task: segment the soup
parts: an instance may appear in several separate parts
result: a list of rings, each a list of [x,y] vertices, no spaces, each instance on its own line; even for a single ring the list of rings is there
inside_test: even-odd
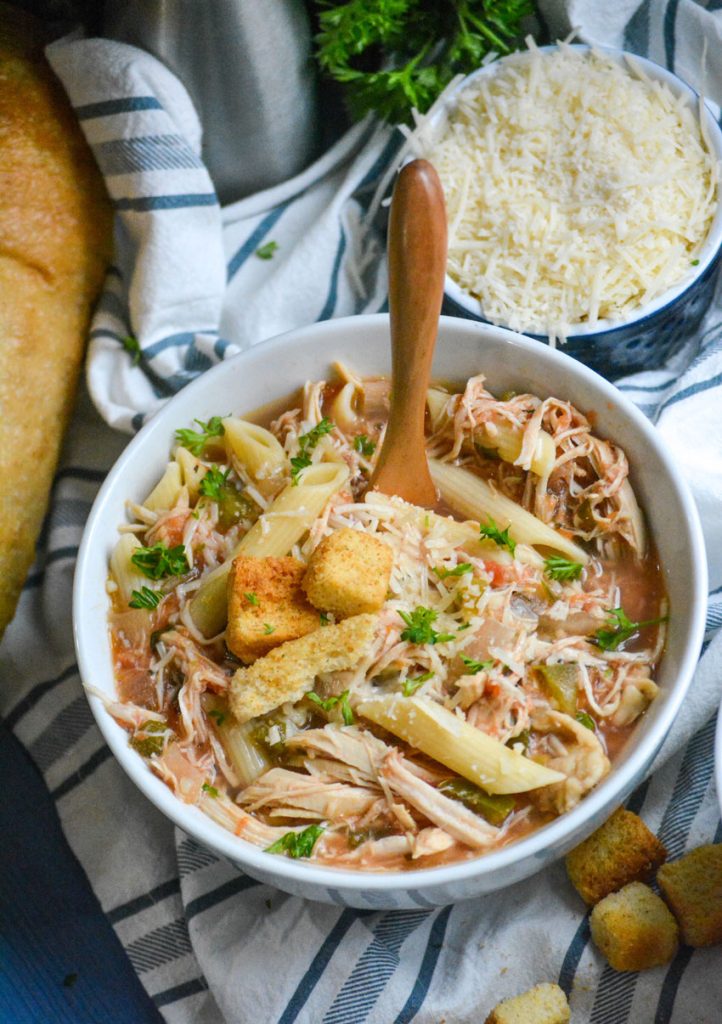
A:
[[[109,710],[130,733],[130,743],[181,800],[197,805],[217,823],[268,852],[327,865],[373,871],[429,867],[471,858],[506,845],[571,809],[604,778],[633,727],[658,692],[653,678],[664,647],[667,606],[656,555],[630,483],[624,452],[595,435],[589,418],[560,398],[511,393],[495,396],[480,375],[460,387],[436,385],[428,393],[427,451],[439,505],[429,510],[367,489],[387,419],[389,384],[384,378],[362,379],[338,365],[333,380],[308,383],[298,394],[248,419],[215,417],[178,430],[172,456],[159,483],[141,504],[132,503],[109,567],[110,625],[118,697]]]

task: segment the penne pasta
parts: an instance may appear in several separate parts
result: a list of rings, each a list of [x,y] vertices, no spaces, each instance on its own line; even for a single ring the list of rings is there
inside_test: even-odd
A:
[[[565,780],[565,776],[518,753],[476,728],[441,705],[422,697],[404,697],[395,695],[363,701],[355,709],[358,713],[491,794],[511,794],[524,792]]]
[[[182,479],[181,466],[177,461],[169,462],[161,479],[153,489],[142,504],[145,508],[155,511],[171,509],[176,503],[183,483]]]
[[[137,570],[131,561],[131,555],[142,546],[134,534],[123,534],[118,541],[111,555],[110,562],[110,574],[117,585],[122,606],[127,606],[134,590],[141,591],[143,587],[148,585],[149,580]]]
[[[224,436],[227,448],[255,482],[262,482],[284,474],[288,469],[288,460],[285,450],[275,436],[263,427],[236,417],[223,418]]]
[[[189,498],[192,504],[197,500],[201,481],[208,471],[208,467],[183,446],[178,446],[175,451],[175,459],[180,469],[183,484],[187,487]]]
[[[494,488],[486,481],[464,468],[430,459],[429,466],[433,480],[445,501],[457,511],[478,521],[492,517],[502,529],[509,527],[512,538],[520,543],[553,549],[584,565],[590,560],[583,549]]]
[[[331,405],[329,416],[337,427],[343,431],[350,432],[356,429],[358,418],[356,407],[357,397],[357,385],[351,382],[347,382],[336,395]]]
[[[287,555],[320,514],[331,496],[341,489],[348,479],[349,471],[345,464],[328,462],[312,465],[299,474],[297,485],[289,484],[277,496],[270,507],[257,521],[239,543],[230,558],[207,576],[191,603],[191,615],[195,624],[207,638],[223,631],[227,616],[227,580],[233,558],[240,554],[257,557],[280,556]]]

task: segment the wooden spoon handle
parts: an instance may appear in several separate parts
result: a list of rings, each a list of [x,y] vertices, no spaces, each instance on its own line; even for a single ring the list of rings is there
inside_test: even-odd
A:
[[[389,299],[392,352],[392,394],[390,414],[384,442],[372,481],[373,488],[388,494],[396,494],[415,504],[430,506],[436,502],[436,492],[430,476],[425,452],[424,423],[427,392],[443,294],[447,251],[447,227],[443,190],[437,173],[429,161],[417,159],[402,168],[395,185],[391,206],[388,237]]]

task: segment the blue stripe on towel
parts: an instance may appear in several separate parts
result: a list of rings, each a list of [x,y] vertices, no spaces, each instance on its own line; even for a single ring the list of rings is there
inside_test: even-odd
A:
[[[240,268],[261,244],[265,236],[278,221],[291,202],[287,201],[274,209],[262,220],[230,260],[227,267],[227,278],[229,282],[236,275]]]
[[[208,988],[208,984],[205,978],[201,976],[178,985],[163,991],[151,997],[153,1002],[158,1009],[167,1006],[196,994],[206,991]]]
[[[341,231],[341,235],[336,254],[332,271],[328,294],[323,307],[317,318],[317,322],[326,320],[332,317],[337,302],[338,280],[341,265],[347,242],[346,236],[342,225],[340,225]]]
[[[387,984],[399,966],[400,960],[399,952],[406,938],[428,918],[430,911],[418,910],[408,910],[382,914],[372,929],[373,938],[360,957],[323,1019],[323,1024],[362,1024],[367,1018]]]
[[[143,97],[128,97],[88,104],[75,107],[75,113],[79,120],[84,120],[124,113],[154,109],[155,110],[163,110],[162,106],[155,96],[145,96]]]
[[[429,938],[417,979],[410,995],[394,1024],[408,1024],[417,1013],[427,995],[442,948],[444,938],[451,913],[454,905],[443,908],[437,915],[430,930]]]
[[[110,140],[93,146],[93,152],[103,174],[107,176],[170,169],[189,169],[202,168],[203,164],[182,136],[175,134],[167,134]]]
[[[321,978],[328,964],[344,938],[357,919],[367,916],[372,911],[363,911],[347,908],[340,915],[316,954],[279,1019],[277,1024],[293,1024]]]
[[[674,73],[675,55],[675,32],[676,18],[679,0],[669,0],[664,17],[664,35],[665,57],[667,68]]]
[[[644,0],[632,16],[624,29],[624,49],[640,54],[645,55],[649,53],[650,17],[651,0]]]
[[[185,194],[138,197],[121,197],[112,201],[114,208],[118,211],[146,212],[162,210],[171,210],[183,208],[217,206],[218,202],[217,195],[213,193],[189,193]]]
[[[654,1019],[654,1024],[667,1024],[671,1019],[679,983],[686,968],[691,960],[695,951],[692,947],[683,946],[677,954],[668,969],[660,992],[659,999]]]

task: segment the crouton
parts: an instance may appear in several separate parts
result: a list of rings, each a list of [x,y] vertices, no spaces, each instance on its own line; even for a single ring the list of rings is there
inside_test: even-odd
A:
[[[393,560],[392,549],[375,537],[354,529],[344,528],[333,533],[323,539],[312,555],[303,582],[303,587],[311,603],[317,608],[343,618],[379,610],[385,601]]]
[[[668,855],[664,846],[637,815],[620,807],[601,827],[566,856],[566,867],[570,880],[588,906],[595,904],[610,893],[618,890],[632,881],[647,881]]]
[[[241,723],[272,710],[287,701],[296,702],[313,688],[316,676],[321,673],[347,670],[355,666],[369,650],[373,639],[378,616],[367,614],[352,617],[338,624],[325,626],[308,635],[281,645],[249,667],[238,669],[232,679],[230,687],[230,704],[232,712]]]
[[[676,861],[664,865],[658,873],[657,880],[664,896],[678,921],[683,941],[694,948],[722,943],[722,844],[700,846]]]
[[[274,648],[305,635],[319,628],[321,623],[318,611],[308,602],[300,586],[306,566],[294,557],[257,557],[239,556],[233,561],[228,580],[228,621],[226,640],[229,649],[244,662],[251,663]]]
[[[675,919],[662,899],[643,883],[636,881],[605,897],[593,909],[590,921],[592,938],[613,969],[620,971],[639,971],[666,964],[672,960],[678,948],[678,928]]]
[[[543,983],[518,996],[504,1000],[495,1007],[486,1019],[485,1024],[567,1024],[570,1020],[570,1011],[566,996],[557,984]]]

